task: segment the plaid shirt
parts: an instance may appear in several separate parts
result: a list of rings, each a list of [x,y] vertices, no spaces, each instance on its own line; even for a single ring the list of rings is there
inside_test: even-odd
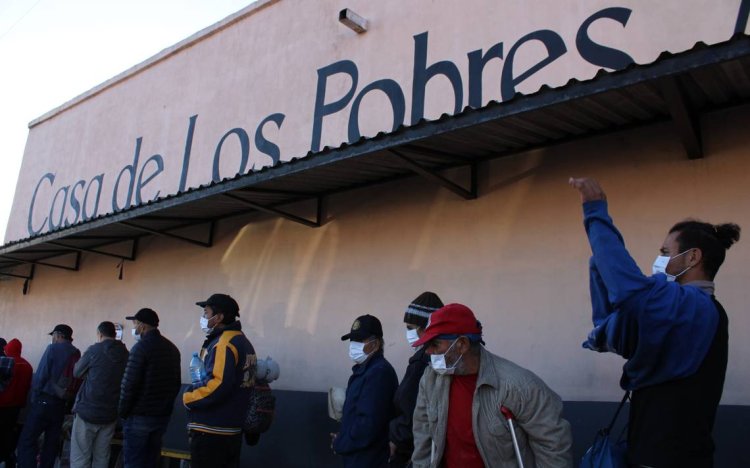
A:
[[[13,369],[15,362],[12,357],[4,356],[0,356],[0,391],[4,391],[9,383],[12,377],[13,373]]]

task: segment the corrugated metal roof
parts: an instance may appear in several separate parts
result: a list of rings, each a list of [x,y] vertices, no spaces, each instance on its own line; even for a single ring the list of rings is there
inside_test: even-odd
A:
[[[739,35],[727,42],[710,46],[700,43],[690,50],[677,54],[662,54],[654,63],[635,65],[616,72],[600,71],[592,80],[572,80],[560,88],[545,87],[530,95],[519,94],[509,101],[493,102],[479,109],[466,108],[458,114],[420,122],[335,148],[330,148],[237,177],[206,185],[51,232],[9,243],[0,248],[0,276],[23,264],[56,263],[77,270],[79,253],[95,251],[130,260],[134,258],[137,239],[147,235],[167,235],[210,247],[213,226],[216,221],[257,211],[271,212],[314,227],[325,220],[323,197],[331,194],[420,174],[428,176],[469,198],[475,195],[473,186],[458,189],[441,180],[440,170],[465,166],[475,170],[478,162],[541,147],[659,121],[673,119],[690,155],[700,151],[690,140],[700,141],[686,122],[703,112],[746,103],[750,98],[750,36]],[[309,218],[282,211],[282,207],[305,199],[319,202],[318,210]],[[206,226],[204,230],[186,235],[184,228]]]

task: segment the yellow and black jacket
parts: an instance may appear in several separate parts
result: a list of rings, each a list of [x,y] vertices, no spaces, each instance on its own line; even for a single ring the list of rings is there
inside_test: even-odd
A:
[[[188,429],[220,435],[231,435],[240,434],[247,412],[251,388],[254,384],[256,365],[256,355],[253,347],[241,330],[241,322],[237,321],[209,334],[202,347],[201,354],[206,370],[206,380],[202,386],[193,386],[183,394],[183,403],[188,410]]]

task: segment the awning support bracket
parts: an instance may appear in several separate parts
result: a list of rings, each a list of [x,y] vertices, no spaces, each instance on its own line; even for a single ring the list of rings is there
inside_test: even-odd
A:
[[[316,209],[317,225],[322,226],[326,222],[328,214],[327,207],[328,209],[327,202],[327,198],[320,195],[317,199],[317,211]]]
[[[281,217],[304,225],[310,227],[320,227],[323,220],[321,216],[323,215],[325,210],[321,210],[321,206],[323,203],[322,197],[318,197],[316,201],[317,205],[316,216],[316,220],[312,221],[302,217],[274,208],[262,205],[228,193],[223,193],[222,196],[232,199],[258,211],[264,212],[269,214],[276,215]]]
[[[130,255],[125,255],[108,252],[92,248],[77,247],[54,241],[50,241],[49,244],[55,245],[67,249],[79,252],[91,253],[106,256],[123,260],[134,261],[136,256],[138,238],[131,238],[132,243]]]
[[[447,189],[468,200],[477,198],[477,173],[478,167],[476,163],[472,163],[470,166],[471,173],[470,178],[470,185],[469,189],[464,188],[443,176],[437,172],[422,166],[398,151],[392,149],[388,151],[398,158],[408,167],[413,171],[423,177],[442,186]]]
[[[215,222],[210,220],[209,224],[208,235],[208,240],[206,241],[199,240],[179,235],[166,231],[161,231],[141,226],[131,222],[125,221],[120,221],[119,224],[130,228],[136,230],[159,236],[167,237],[179,240],[203,247],[208,248],[212,247],[213,239],[213,229]],[[185,228],[189,226],[181,226]],[[178,228],[170,228],[174,230]]]
[[[698,115],[689,107],[688,100],[684,91],[677,80],[674,76],[667,76],[659,80],[658,87],[666,103],[679,136],[686,151],[689,158],[694,159],[701,158],[703,154],[702,138]]]
[[[64,265],[45,262],[38,260],[28,260],[13,256],[7,255],[1,255],[0,257],[26,264],[46,266],[49,267],[61,269],[69,271],[78,271],[80,264],[80,252],[75,252],[75,263],[71,266]]]
[[[29,289],[30,281],[34,278],[35,268],[35,264],[31,263],[29,272],[27,275],[23,275],[15,273],[0,272],[0,276],[4,276],[18,278],[24,280],[22,287],[22,294],[27,295]]]
[[[31,280],[34,278],[35,266],[34,264],[30,264],[30,270],[28,274],[24,275],[16,273],[0,272],[0,276],[4,276],[18,278],[28,280],[26,281]]]

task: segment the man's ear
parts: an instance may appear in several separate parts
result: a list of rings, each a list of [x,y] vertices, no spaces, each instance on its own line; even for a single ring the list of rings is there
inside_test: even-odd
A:
[[[690,253],[689,256],[688,261],[689,265],[693,266],[697,266],[702,263],[702,258],[703,254],[701,249],[697,248],[693,248]]]

